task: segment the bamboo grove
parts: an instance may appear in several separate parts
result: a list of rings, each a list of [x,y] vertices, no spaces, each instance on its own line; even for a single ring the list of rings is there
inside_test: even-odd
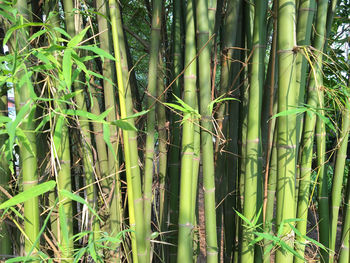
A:
[[[350,109],[349,28],[350,2],[346,0],[148,0],[142,1],[106,0],[66,0],[18,1],[0,0],[0,183],[0,258],[7,262],[204,262],[283,263],[316,262],[350,262],[350,209],[349,151]]]

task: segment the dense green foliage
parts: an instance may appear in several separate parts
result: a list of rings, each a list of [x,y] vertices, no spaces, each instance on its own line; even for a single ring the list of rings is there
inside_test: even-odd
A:
[[[74,1],[70,0],[16,1],[0,1],[0,212],[0,259],[9,262],[238,262],[350,262],[349,246],[350,218],[349,202],[350,192],[348,143],[350,127],[349,0],[216,0]]]

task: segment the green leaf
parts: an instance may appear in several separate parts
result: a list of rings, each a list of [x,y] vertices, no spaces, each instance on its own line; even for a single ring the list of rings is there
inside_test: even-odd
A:
[[[141,111],[132,115],[126,117],[121,120],[126,120],[139,117],[140,116],[142,116],[148,113],[150,111],[148,110],[145,110]]]
[[[40,30],[33,34],[28,40],[29,42],[36,38],[40,37],[41,35],[47,32],[47,31],[46,27],[45,29]]]
[[[36,261],[36,262],[40,261],[40,258],[36,256],[32,256],[28,257],[27,255],[27,257],[23,256],[24,257],[17,257],[10,259],[6,260],[5,263],[23,262],[31,262]]]
[[[103,138],[108,148],[109,148],[113,155],[115,159],[116,160],[117,160],[117,156],[115,152],[115,150],[112,145],[110,139],[110,129],[108,124],[104,123],[103,124]]]
[[[47,192],[54,188],[56,186],[56,182],[51,180],[51,181],[36,185],[28,189],[17,195],[6,201],[0,205],[0,209],[4,209],[18,204],[26,201],[34,197],[38,196]]]
[[[133,125],[127,121],[121,120],[117,120],[110,123],[113,125],[115,125],[120,128],[124,130],[130,130],[137,131],[137,128]]]
[[[53,137],[54,144],[57,150],[61,145],[62,135],[62,130],[64,123],[64,117],[61,115],[59,115],[57,119],[54,132]]]
[[[186,110],[187,112],[191,113],[195,113],[195,114],[199,115],[197,110],[194,109],[179,98],[174,94],[173,94],[176,99],[177,99],[178,103],[182,105]]]
[[[84,37],[86,33],[90,27],[89,26],[87,27],[81,31],[70,40],[67,45],[68,48],[73,48],[77,46],[82,40]]]
[[[77,47],[77,48],[90,51],[98,55],[103,58],[106,58],[111,60],[115,60],[115,58],[110,54],[104,50],[96,46],[81,46]]]
[[[86,205],[91,212],[102,222],[101,218],[98,215],[94,210],[84,199],[79,196],[64,189],[62,189],[58,192],[64,196],[72,200],[80,203]]]
[[[31,154],[35,157],[36,156],[35,152],[34,152],[31,144],[27,137],[21,128],[17,127],[16,131],[16,135],[18,139],[30,153]]]
[[[54,27],[53,29],[61,34],[65,36],[69,39],[71,39],[71,35],[70,37],[69,35],[66,31],[59,27]]]
[[[236,101],[241,101],[235,98],[221,98],[226,94],[224,94],[222,95],[209,103],[208,108],[210,113],[212,113],[213,109],[215,103],[219,103],[225,101],[233,100]]]
[[[67,244],[69,243],[68,230],[67,220],[67,216],[64,210],[64,207],[61,203],[59,206],[59,212],[60,226],[62,231],[61,232],[61,236],[62,234],[65,241],[66,245]]]
[[[188,111],[184,108],[176,104],[170,103],[163,103],[166,105],[174,109],[178,110],[182,112],[186,112]]]
[[[106,110],[106,111],[99,115],[96,115],[86,111],[80,110],[79,110],[66,109],[62,111],[64,114],[74,116],[79,116],[84,117],[91,120],[99,122],[105,122],[103,119],[106,117],[111,109]]]
[[[71,58],[72,50],[70,49],[66,49],[64,52],[64,54],[62,62],[62,71],[64,79],[66,83],[68,89],[70,89],[71,84],[72,66],[72,62]]]
[[[279,117],[284,116],[290,115],[303,113],[307,111],[308,111],[308,109],[304,107],[300,108],[296,108],[280,112],[271,117],[269,120],[271,120],[271,119]]]
[[[241,219],[247,223],[250,227],[254,227],[254,226],[250,221],[249,219],[248,219],[242,214],[236,210],[234,208],[234,210]]]

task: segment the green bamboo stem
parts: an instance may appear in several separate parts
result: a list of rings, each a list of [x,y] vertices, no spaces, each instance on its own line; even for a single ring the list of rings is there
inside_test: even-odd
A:
[[[193,224],[194,218],[193,197],[194,197],[192,184],[194,180],[193,178],[194,164],[194,134],[195,130],[194,123],[196,117],[192,114],[188,119],[184,121],[183,126],[181,161],[180,197],[179,208],[179,220],[178,224],[179,228],[178,236],[177,261],[178,263],[189,262],[193,262]],[[190,63],[196,56],[195,36],[194,9],[193,7],[194,1],[188,1],[186,8],[186,26],[185,49],[185,59],[184,63],[187,67],[184,73],[184,102],[194,109],[196,106],[196,90],[197,72],[196,61]]]
[[[209,0],[208,3],[208,10],[209,28],[209,36],[211,36],[214,32],[215,21],[217,9],[217,0]]]
[[[349,262],[350,258],[349,247],[350,249],[350,197],[350,184],[349,175],[348,173],[347,190],[346,196],[344,204],[344,210],[343,210],[345,214],[343,221],[342,228],[341,245],[338,262],[341,263],[345,263]]]
[[[112,149],[108,148],[107,153],[108,169],[104,175],[116,174],[111,180],[107,180],[107,183],[113,182],[114,186],[114,191],[109,209],[110,213],[110,216],[108,224],[110,229],[110,233],[114,235],[118,233],[122,230],[123,215],[123,209],[121,203],[122,199],[121,192],[119,165],[118,157],[116,160],[114,153],[118,156],[118,139],[117,130],[114,125],[109,125],[110,137],[110,142],[112,146]],[[107,122],[112,122],[116,120],[116,114],[117,110],[116,103],[115,90],[112,83],[107,79],[111,80],[114,79],[115,72],[113,70],[113,62],[110,60],[105,58],[102,63],[102,71],[103,75],[106,79],[103,80],[104,97],[105,109],[112,109],[106,117]],[[99,32],[103,32],[99,36],[100,48],[107,52],[111,52],[112,50],[109,32],[105,30],[109,26],[106,19],[101,16],[97,16]],[[96,0],[97,10],[106,16],[108,16],[108,4],[102,0]],[[120,255],[113,253],[112,259],[118,262]],[[105,190],[109,194],[111,187]],[[117,21],[121,20],[117,14]]]
[[[191,214],[192,220],[191,222],[194,228],[197,228],[197,203],[198,189],[198,185],[200,166],[200,128],[198,119],[194,119],[193,122],[194,126],[193,145],[193,162],[192,166],[193,170],[192,175],[192,186],[191,195],[192,205],[191,210],[192,208]],[[194,246],[195,244],[193,251],[199,251],[199,235],[198,231],[196,231],[193,238]],[[197,93],[195,88],[194,103],[194,109],[198,111],[198,98]],[[193,258],[195,263],[197,260],[198,253],[195,253]]]
[[[124,148],[124,155],[127,179],[128,191],[129,218],[130,227],[135,229],[135,238],[131,238],[137,242],[132,242],[133,261],[142,263],[150,260],[146,257],[147,253],[145,233],[145,229],[143,221],[143,201],[142,197],[140,171],[138,165],[137,135],[136,132],[132,131],[123,130]],[[112,32],[114,53],[116,58],[116,67],[121,118],[124,118],[132,114],[132,101],[130,89],[124,89],[124,83],[122,67],[126,65],[126,56],[122,49],[123,44],[121,40],[123,36],[122,30],[118,30],[117,21],[117,13],[120,12],[119,7],[115,0],[109,0],[109,4],[111,21]],[[127,120],[132,124],[134,123],[133,119]]]
[[[158,77],[157,92],[157,97],[159,102],[156,106],[156,110],[158,126],[157,128],[158,132],[159,148],[159,168],[158,172],[159,184],[159,193],[160,197],[159,206],[160,206],[159,211],[159,226],[161,230],[164,229],[165,213],[167,199],[166,201],[166,187],[167,165],[167,131],[166,114],[165,107],[161,104],[165,102],[165,88],[163,79],[164,75],[161,69],[162,69],[163,64],[160,58],[159,61]]]
[[[28,140],[30,144],[31,150],[20,141],[19,146],[20,164],[22,180],[21,183],[23,192],[39,184],[38,183],[38,177],[36,153],[36,136],[34,132],[35,128],[35,121],[33,121],[35,114],[35,107],[32,106],[30,113],[22,122],[20,126]],[[29,253],[33,246],[33,244],[39,234],[39,229],[40,225],[39,218],[39,202],[38,197],[33,197],[24,203],[24,228],[26,235],[24,246],[25,254]],[[27,78],[27,82],[24,82],[20,87],[18,83],[14,83],[15,100],[16,112],[18,113],[25,104],[32,102],[31,93],[34,88],[26,83],[31,83],[26,68],[26,63],[21,64],[22,70],[17,73],[16,79]],[[13,41],[14,45],[11,46],[14,53],[21,49],[25,47],[28,32],[24,29],[18,31]],[[24,19],[28,19],[28,12],[27,1],[17,1],[16,6],[18,13],[24,17]],[[35,247],[33,255],[36,252],[35,249],[39,249],[39,243]]]
[[[179,123],[180,119],[178,115],[172,113],[169,118],[171,118],[170,129],[171,140],[169,148],[168,174],[170,183],[169,192],[169,230],[174,232],[169,235],[169,242],[175,245],[177,242],[177,231],[178,221],[179,183],[180,163],[180,128]],[[183,55],[182,51],[183,27],[184,19],[182,19],[182,0],[173,0],[173,13],[174,17],[173,26],[173,77],[177,78],[173,85],[173,92],[177,97],[181,97],[181,82],[182,78],[178,78],[183,68]],[[176,258],[177,248],[174,246],[169,246],[169,257],[168,259],[170,263],[176,262]],[[171,99],[175,102],[175,97]]]
[[[87,185],[86,192],[88,202],[93,208],[97,210],[97,195],[94,183],[95,181],[95,167],[90,164],[94,163],[94,160],[92,152],[92,143],[89,124],[88,119],[79,115],[79,124],[81,135],[81,140],[83,155],[82,161],[83,161],[85,185]],[[71,36],[73,36],[79,32],[80,28],[79,17],[81,16],[76,16],[72,11],[74,7],[72,1],[66,0],[63,3],[66,16],[65,18],[66,26],[67,33]],[[82,110],[87,111],[87,107],[83,91],[75,96],[76,100],[77,108]],[[99,224],[97,220],[91,215],[91,228],[96,234],[99,230]],[[77,83],[79,82],[74,82],[73,84],[75,91],[82,90],[82,86]],[[77,23],[78,27],[74,28]]]
[[[215,178],[213,147],[211,130],[212,132],[212,116],[208,106],[211,100],[210,57],[210,46],[208,45],[209,37],[208,2],[203,0],[196,0],[196,20],[197,42],[197,50],[201,51],[198,57],[199,67],[199,77],[200,97],[199,101],[201,118],[201,144],[203,163],[203,182],[205,205],[205,219],[206,241],[206,246],[207,263],[218,262],[218,251],[216,227],[215,202]]]
[[[302,136],[300,149],[301,153],[300,168],[300,178],[298,195],[297,212],[297,218],[302,220],[297,222],[296,227],[301,234],[296,237],[296,248],[299,254],[303,257],[305,250],[305,240],[304,236],[306,235],[307,228],[307,224],[309,201],[309,194],[311,178],[312,168],[312,162],[314,139],[314,133],[316,121],[316,117],[315,114],[306,114],[304,117],[304,124]],[[318,101],[316,86],[317,80],[320,76],[316,72],[312,72],[308,87],[308,95],[307,104],[311,107],[317,107]],[[294,262],[302,262],[303,260],[295,257]]]
[[[149,111],[147,114],[147,133],[145,151],[145,163],[143,193],[144,205],[144,222],[147,241],[150,237],[151,233],[151,221],[152,199],[152,185],[153,181],[154,159],[155,131],[155,107],[154,107],[157,88],[158,59],[161,34],[160,36],[161,24],[162,1],[158,0],[153,1],[152,22],[150,56],[148,72],[147,101],[147,107]],[[150,242],[147,242],[147,258],[150,258]]]
[[[330,242],[329,246],[330,250],[330,262],[333,262],[335,254],[332,252],[336,250],[335,249],[337,229],[338,222],[339,208],[341,202],[342,192],[342,188],[344,171],[347,152],[349,134],[350,124],[350,114],[349,109],[345,108],[342,114],[342,125],[341,132],[339,140],[339,148],[337,149],[335,166],[332,187],[331,201],[330,222]]]
[[[320,227],[320,242],[327,247],[329,246],[329,209],[327,176],[325,174],[325,146],[326,141],[325,132],[325,123],[317,116],[316,123],[317,163],[318,169],[318,179],[319,185],[318,189],[319,207],[318,211],[321,216]],[[314,46],[316,50],[314,56],[317,64],[316,73],[319,76],[316,81],[316,86],[318,101],[319,114],[324,115],[324,111],[322,110],[324,106],[323,100],[324,100],[323,90],[322,70],[322,60],[323,52],[326,36],[326,18],[324,15],[327,11],[328,5],[328,1],[322,0],[324,1],[318,1],[317,6],[316,23],[315,28],[316,32],[314,42]],[[329,258],[328,252],[321,250],[321,262],[328,262]]]
[[[276,212],[277,228],[284,224],[284,220],[295,218],[295,194],[296,154],[296,115],[278,116],[277,123],[277,165],[278,169],[277,188],[277,208]],[[279,0],[277,3],[277,36],[278,70],[278,81],[279,85],[278,94],[278,112],[283,112],[298,104],[297,103],[298,98],[294,95],[297,93],[295,82],[295,56],[293,50],[295,43],[295,1],[291,0]],[[288,225],[283,225],[282,237],[289,246],[294,247],[294,234]],[[276,252],[276,262],[280,262],[289,263],[293,262],[293,254],[287,253],[280,248]]]
[[[125,93],[124,97],[126,102],[126,115],[128,116],[134,114],[133,109],[132,91],[130,86],[129,75],[129,69],[127,57],[127,42],[123,31],[119,30],[117,33],[118,38],[118,42],[120,53],[120,63],[122,75],[123,84],[125,88]],[[130,159],[132,170],[139,179],[140,176],[140,172],[138,168],[138,162],[137,137],[137,133],[134,131],[128,131],[130,150],[131,154]],[[136,231],[134,199],[129,197],[133,197],[133,189],[130,183],[128,185],[128,193],[129,225],[132,230]],[[138,258],[137,251],[137,244],[136,235],[134,231],[131,236],[133,262],[137,262]],[[119,4],[115,6],[116,28],[123,28],[121,12]],[[141,191],[141,183],[137,179],[136,182],[140,187],[139,191]],[[129,122],[134,126],[134,120],[130,118]],[[138,192],[137,195],[141,194],[141,192]],[[143,208],[139,210],[143,212]],[[132,182],[131,178],[129,182]]]
[[[311,36],[312,24],[314,16],[316,6],[316,2],[313,0],[301,0],[298,6],[297,35],[296,34],[297,42],[297,46],[309,46],[311,43]],[[302,52],[298,52],[296,59],[296,85],[300,91],[299,96],[299,104],[304,102],[306,81],[307,77],[308,62],[306,58]],[[297,131],[298,143],[301,139],[303,126],[297,127],[299,131]],[[302,114],[297,119],[297,124],[302,123]]]
[[[319,205],[318,210],[320,221],[319,220],[320,232],[320,241],[325,247],[329,248],[330,228],[329,207],[328,184],[328,178],[326,172],[325,166],[326,162],[326,138],[325,125],[324,121],[317,117],[316,124],[316,134],[317,152],[316,154],[317,158],[318,188],[318,203]],[[329,263],[329,255],[327,251],[321,250],[321,262]],[[320,104],[319,105],[320,108],[323,108],[323,93],[321,90],[318,95]],[[323,110],[320,110],[320,114],[324,115]]]
[[[259,166],[260,143],[261,133],[260,129],[261,119],[261,110],[262,92],[264,81],[264,66],[266,21],[267,3],[266,3],[260,1],[256,3],[254,21],[252,59],[249,94],[248,115],[248,121],[246,143],[247,150],[246,155],[246,160],[244,188],[244,198],[243,215],[252,222],[255,220],[259,209],[260,209],[259,198],[261,202],[261,197],[257,196],[262,192],[257,188],[261,186],[258,182],[262,175],[261,164]],[[254,262],[254,247],[249,245],[250,241],[254,239],[254,234],[246,228],[243,228],[242,258],[242,262]]]
[[[3,219],[0,225],[0,255],[10,255],[12,252],[12,242],[10,237],[9,228],[7,221]],[[4,189],[8,189],[8,185],[10,177],[10,173],[9,166],[7,159],[5,155],[5,151],[0,151],[0,186],[4,188]],[[0,116],[8,116],[8,105],[7,94],[0,96]],[[0,145],[3,146],[8,136],[4,135],[0,135]],[[7,200],[3,193],[0,193],[0,204]],[[0,53],[2,50],[0,48]]]
[[[233,59],[234,49],[232,48],[236,43],[236,38],[239,30],[236,26],[238,19],[238,14],[240,7],[240,1],[236,0],[228,1],[223,26],[223,32],[222,36],[223,38],[221,54],[221,64],[220,87],[220,96],[225,96],[230,89],[235,76],[232,73],[231,66]],[[215,154],[216,166],[218,170],[218,175],[216,178],[216,199],[219,202],[224,199],[226,193],[225,189],[228,185],[224,183],[227,179],[226,165],[227,153],[219,153],[219,147],[223,148],[222,142],[225,137],[226,139],[228,130],[227,126],[228,118],[224,121],[225,110],[227,113],[227,103],[223,102],[220,106],[218,110],[216,119],[218,128],[220,131],[215,142]],[[220,205],[217,209],[217,214],[218,244],[224,244],[220,239],[225,236],[221,234],[224,233],[224,227],[222,218],[224,211],[224,206]],[[221,248],[220,252],[224,250]]]
[[[59,214],[64,213],[65,216],[62,216],[58,219],[67,219],[64,223],[58,220],[60,229],[58,231],[57,224],[54,224],[53,231],[59,239],[60,245],[62,249],[62,258],[64,258],[63,262],[73,262],[74,247],[73,240],[73,212],[72,201],[64,197],[60,192],[61,188],[71,192],[72,188],[71,177],[71,161],[69,135],[68,125],[63,124],[61,127],[61,141],[59,145],[55,145],[57,156],[59,162],[57,176],[57,186],[59,202]],[[63,95],[66,91],[63,87],[52,95],[57,99],[54,106],[59,111],[64,110],[67,106],[63,103],[59,102],[58,98]],[[59,25],[59,20],[57,16],[51,18],[54,25]],[[53,192],[50,197],[52,203],[56,199]],[[57,129],[61,124],[58,119],[55,124]],[[58,55],[57,52],[55,55],[58,61],[63,61]],[[57,81],[53,81],[56,87],[58,85]],[[66,225],[66,229],[62,227]],[[59,120],[64,122],[66,120]]]
[[[303,47],[311,45],[311,33],[313,20],[316,6],[316,2],[312,0],[303,0],[298,2],[297,31],[297,45]],[[305,103],[306,86],[307,72],[309,65],[304,53],[299,51],[296,56],[296,70],[295,68],[296,76],[296,83],[299,94],[298,105]],[[301,158],[302,151],[298,150],[302,139],[303,126],[304,124],[303,119],[305,115],[301,114],[297,116],[297,151],[300,160]],[[300,169],[297,170],[296,192],[295,196],[296,200],[296,204],[298,203],[299,191],[299,187],[300,183],[305,183],[300,181]],[[294,208],[298,209],[298,205]],[[300,260],[296,258],[295,260]]]
[[[268,181],[267,190],[266,205],[264,225],[264,230],[269,233],[273,235],[274,233],[272,226],[273,226],[274,214],[274,208],[275,200],[277,185],[277,176],[278,172],[277,167],[277,150],[276,145],[277,129],[275,129],[274,136],[274,140],[272,146],[270,157],[269,166]],[[263,263],[268,263],[272,261],[272,253],[265,251],[263,259]],[[264,248],[266,249],[271,243],[271,241],[264,239]]]

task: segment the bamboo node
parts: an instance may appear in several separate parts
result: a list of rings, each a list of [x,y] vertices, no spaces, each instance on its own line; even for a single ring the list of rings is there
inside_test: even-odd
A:
[[[277,144],[277,148],[292,149],[296,149],[296,145],[289,145]]]
[[[285,49],[287,50],[277,50],[277,52],[278,54],[283,53],[294,53],[294,49],[288,50],[290,49]]]
[[[252,140],[248,140],[245,142],[250,143],[259,143],[260,139],[259,141],[259,138],[257,138]]]
[[[194,228],[194,225],[189,222],[184,223],[186,224],[180,224],[179,222],[178,226],[179,224],[179,227]]]
[[[203,185],[203,189],[205,193],[211,193],[215,192],[215,187],[214,187],[210,189],[206,189]]]

